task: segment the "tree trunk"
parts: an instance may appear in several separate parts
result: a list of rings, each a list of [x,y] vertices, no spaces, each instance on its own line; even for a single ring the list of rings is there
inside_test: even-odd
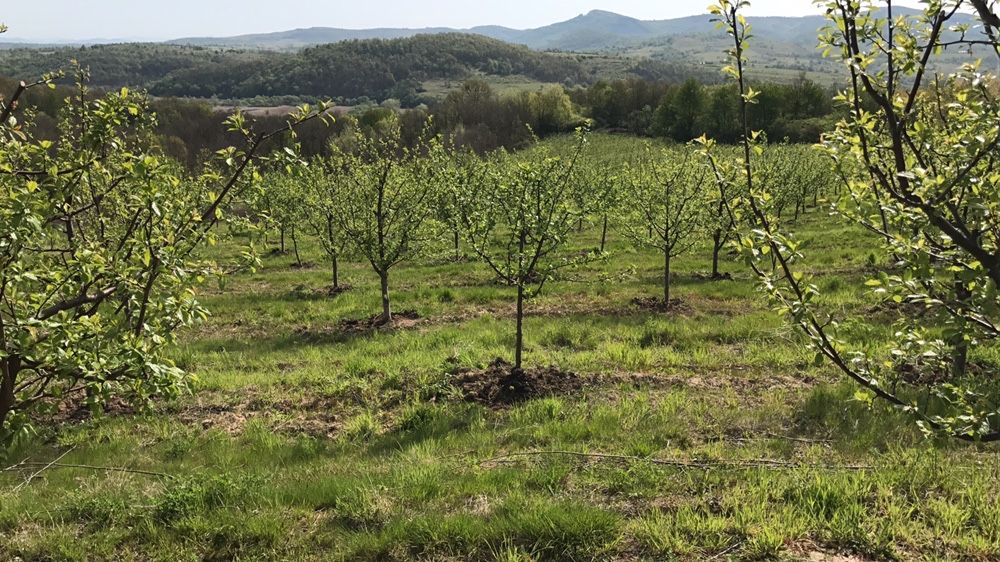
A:
[[[605,214],[603,218],[602,232],[601,236],[600,247],[600,251],[602,254],[605,250],[606,242],[608,227],[608,216]]]
[[[665,307],[670,307],[670,250],[665,248],[664,255],[664,264],[663,285],[664,301]]]
[[[333,248],[336,248],[334,237],[333,218],[329,213],[327,216],[327,239],[330,249],[331,247],[330,258],[331,256],[333,290],[339,289],[338,260],[338,252]]]
[[[14,391],[17,374],[20,369],[20,361],[16,356],[12,356],[0,361],[0,430],[2,430],[8,416],[14,407],[15,399]]]
[[[578,218],[577,232],[582,232],[584,228],[584,221],[582,216]]]
[[[456,228],[453,232],[453,241],[455,256],[456,261],[461,258],[460,249],[460,237],[459,232]]]
[[[286,250],[285,237],[285,231],[284,227],[279,228],[280,234],[280,251],[283,255],[284,254]]]
[[[294,253],[296,260],[297,265],[301,268],[303,264],[300,256],[299,251],[297,244],[297,239],[294,227],[291,230],[291,237],[293,245]]]
[[[523,311],[524,291],[523,282],[518,284],[516,314],[515,354],[515,372],[520,372],[522,368],[523,340]]]
[[[722,245],[721,242],[722,235],[721,230],[717,229],[713,234],[713,244],[712,267],[711,277],[715,279],[719,277],[719,256]]]
[[[389,293],[389,271],[379,272],[381,289],[382,307],[383,310],[378,322],[380,324],[387,324],[392,322],[392,314]]]

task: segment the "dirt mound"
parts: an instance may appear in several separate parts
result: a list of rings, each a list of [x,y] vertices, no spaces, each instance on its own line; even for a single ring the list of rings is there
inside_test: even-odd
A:
[[[420,314],[410,309],[392,313],[392,322],[388,324],[381,322],[381,316],[377,315],[363,319],[350,319],[341,321],[338,325],[340,330],[347,333],[368,332],[378,329],[389,328],[406,328],[411,327],[423,318]]]
[[[463,369],[456,372],[450,383],[460,390],[466,400],[497,408],[509,406],[532,399],[550,396],[578,393],[592,382],[590,377],[582,376],[553,367],[523,369],[516,372],[511,364],[504,360],[497,358],[484,370]]]
[[[671,299],[667,304],[663,299],[656,297],[636,297],[631,301],[633,305],[642,310],[657,312],[681,313],[690,312],[691,308],[685,302],[680,299]]]
[[[336,287],[331,286],[320,290],[321,294],[332,297],[335,297],[347,292],[353,290],[353,286],[346,284],[341,284]]]
[[[723,272],[716,274],[698,272],[691,275],[694,280],[704,281],[731,281],[734,279],[731,273]]]

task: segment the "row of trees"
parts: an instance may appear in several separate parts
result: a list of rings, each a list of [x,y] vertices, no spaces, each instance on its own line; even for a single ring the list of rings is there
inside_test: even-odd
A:
[[[405,143],[399,121],[386,120],[375,134],[349,133],[329,157],[318,158],[291,174],[279,171],[267,176],[258,196],[250,202],[251,214],[270,222],[270,228],[290,237],[298,261],[298,237],[304,234],[317,238],[329,260],[333,293],[340,292],[339,263],[347,254],[363,258],[379,278],[383,308],[375,324],[392,323],[391,270],[399,263],[451,244],[458,258],[463,247],[473,252],[494,272],[498,280],[516,289],[517,318],[515,364],[520,369],[524,301],[537,293],[560,269],[603,257],[609,228],[638,248],[655,249],[663,256],[663,307],[670,308],[671,261],[711,238],[712,276],[719,278],[720,251],[733,236],[736,224],[723,210],[746,189],[719,190],[707,161],[690,147],[648,148],[644,154],[597,155],[588,149],[584,134],[559,149],[538,147],[515,154],[501,149],[482,156],[445,144],[429,124],[415,146]],[[825,165],[815,153],[799,146],[776,146],[765,151],[770,168],[768,181],[781,187],[771,205],[796,216],[831,188]],[[565,244],[588,223],[601,225],[601,246],[585,253],[566,253]]]
[[[600,81],[591,86],[572,90],[569,94],[598,127],[620,129],[636,135],[668,138],[680,142],[687,142],[704,135],[724,143],[736,143],[740,137],[739,114],[739,91],[731,84],[707,85],[693,79],[675,83],[652,82],[635,78],[616,81]],[[748,118],[753,128],[765,132],[770,140],[779,141],[786,138],[792,142],[814,143],[819,141],[821,133],[834,125],[833,92],[801,77],[789,84],[775,83],[753,84],[760,93],[759,102],[748,109]]]
[[[542,52],[475,34],[443,33],[396,39],[353,40],[310,47],[297,52],[279,52],[262,49],[224,49],[165,44],[124,44],[34,49],[6,49],[0,64],[0,74],[10,76],[36,76],[55,69],[67,69],[70,59],[92,69],[94,85],[118,89],[122,84],[145,88],[153,95],[208,99],[276,101],[291,95],[303,100],[334,99],[350,105],[361,99],[383,100],[394,97],[410,108],[427,101],[422,84],[431,80],[462,80],[474,75],[523,76],[542,82],[573,85],[590,82],[585,67],[577,58]]]
[[[704,86],[692,80],[677,85],[637,79],[598,83],[588,89],[551,86],[536,90],[500,94],[487,82],[479,78],[467,80],[441,100],[403,110],[399,100],[389,100],[380,105],[364,105],[353,108],[350,115],[366,128],[396,112],[403,123],[406,139],[416,139],[429,115],[433,115],[435,131],[449,138],[452,143],[483,153],[501,148],[513,149],[527,147],[537,138],[570,132],[590,121],[593,128],[623,131],[632,134],[687,142],[704,134],[728,144],[738,140],[738,93],[733,86]],[[195,170],[218,150],[239,142],[239,136],[226,130],[224,123],[227,114],[205,102],[161,97],[150,102],[158,117],[155,128],[164,152]],[[766,100],[750,109],[751,121],[774,141],[818,142],[821,130],[832,127],[833,119],[829,93],[802,79],[793,85],[765,84],[759,86]],[[57,123],[64,100],[74,94],[71,88],[27,92],[25,102],[38,110],[34,125],[37,136],[55,141],[58,137]],[[299,141],[305,156],[328,155],[329,140],[342,133],[347,120],[339,120],[329,127],[318,124],[306,125],[299,130]],[[285,118],[279,114],[253,118],[259,128],[281,127]],[[16,81],[0,78],[0,89],[15,89]],[[271,142],[263,151],[281,150],[281,146]]]

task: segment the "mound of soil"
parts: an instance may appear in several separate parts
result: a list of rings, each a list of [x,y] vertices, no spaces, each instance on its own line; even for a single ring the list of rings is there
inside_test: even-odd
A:
[[[658,312],[668,312],[677,313],[690,311],[690,307],[685,302],[680,299],[671,299],[669,303],[665,303],[663,299],[656,297],[637,297],[632,300],[632,304],[643,310]]]
[[[692,274],[692,277],[697,280],[718,281],[732,281],[733,279],[732,274],[727,272],[722,272],[714,275],[710,273],[696,273]]]
[[[288,266],[292,269],[301,270],[308,270],[313,269],[317,266],[314,262],[306,261],[301,263],[294,262]]]
[[[347,292],[353,290],[353,285],[341,284],[336,287],[327,287],[321,290],[322,294],[327,295],[325,296],[335,297]]]
[[[497,358],[484,370],[463,369],[454,373],[451,384],[462,392],[465,400],[496,408],[504,407],[541,397],[578,393],[592,381],[588,378],[553,367],[523,369],[515,372],[512,364],[502,359]]]
[[[383,328],[404,328],[414,326],[422,317],[417,312],[410,310],[404,310],[397,312],[393,312],[393,319],[391,324],[384,324],[380,323],[381,315],[376,315],[363,319],[352,319],[344,320],[339,323],[339,328],[345,332],[365,332]]]

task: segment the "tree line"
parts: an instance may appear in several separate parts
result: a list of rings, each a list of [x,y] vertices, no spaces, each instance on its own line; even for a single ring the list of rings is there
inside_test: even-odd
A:
[[[0,76],[38,76],[56,69],[68,69],[71,59],[90,69],[93,86],[113,88],[125,86],[146,88],[153,96],[249,101],[257,105],[274,105],[290,99],[306,101],[329,99],[345,104],[394,98],[410,108],[428,100],[421,85],[428,80],[461,80],[477,75],[504,77],[518,75],[539,81],[572,85],[590,81],[585,57],[540,52],[479,35],[447,33],[388,40],[354,40],[306,48],[297,52],[227,49],[161,44],[122,44],[50,49],[8,49],[0,61]]]

